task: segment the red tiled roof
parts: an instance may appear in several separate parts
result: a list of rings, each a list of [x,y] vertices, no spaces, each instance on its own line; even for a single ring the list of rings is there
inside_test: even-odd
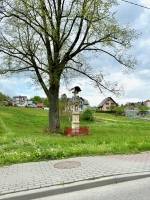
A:
[[[148,100],[144,101],[146,102],[150,102],[149,98]]]

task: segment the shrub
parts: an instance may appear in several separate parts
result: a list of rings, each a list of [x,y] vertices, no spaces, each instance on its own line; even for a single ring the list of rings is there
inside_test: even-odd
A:
[[[124,106],[118,106],[115,108],[116,114],[117,115],[123,115],[124,113],[124,108],[125,110]]]
[[[113,111],[109,110],[98,110],[95,112],[100,113],[105,113],[109,114],[116,113],[116,111],[114,109]]]
[[[93,121],[94,120],[93,115],[93,113],[91,109],[90,108],[86,108],[81,115],[81,119],[84,120],[89,121]]]

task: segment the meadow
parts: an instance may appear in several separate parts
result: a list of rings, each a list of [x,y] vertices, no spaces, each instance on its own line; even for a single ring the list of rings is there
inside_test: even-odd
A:
[[[126,154],[137,153],[150,150],[150,120],[139,119],[133,120],[126,119],[124,116],[116,116],[111,114],[99,113],[94,113],[94,122],[81,121],[80,125],[89,125],[89,135],[85,136],[79,136],[73,137],[64,135],[63,132],[65,126],[71,126],[71,122],[69,121],[69,117],[66,115],[61,116],[61,122],[62,134],[50,134],[46,132],[48,124],[48,111],[46,110],[33,108],[11,107],[6,107],[0,106],[0,165],[7,165],[15,163],[31,162],[36,161],[55,159],[62,159],[70,157],[83,156],[117,154]]]

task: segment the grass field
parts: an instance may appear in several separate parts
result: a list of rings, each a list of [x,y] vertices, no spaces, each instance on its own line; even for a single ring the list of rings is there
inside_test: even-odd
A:
[[[90,132],[88,136],[79,136],[75,137],[65,136],[62,134],[48,134],[44,131],[48,125],[48,111],[41,109],[26,108],[14,107],[2,107],[1,105],[0,110],[0,165],[6,165],[14,163],[18,163],[34,161],[54,159],[61,159],[69,157],[94,155],[121,154],[125,154],[136,153],[150,150],[150,120],[127,120],[126,118],[108,114],[102,114],[98,113],[94,114],[95,118],[95,121],[90,123],[88,122],[81,121],[81,125],[88,125]],[[66,116],[61,117],[61,126],[63,130],[65,126],[69,126],[72,124]]]

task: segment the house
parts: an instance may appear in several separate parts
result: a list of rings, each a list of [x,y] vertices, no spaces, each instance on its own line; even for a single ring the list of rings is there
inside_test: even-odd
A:
[[[127,101],[126,106],[130,106],[137,107],[142,105],[146,105],[145,104],[144,102],[128,102]]]
[[[142,102],[144,101],[138,102],[127,102],[125,106],[126,106],[126,109],[131,110],[138,110],[138,107],[141,106],[145,106],[150,107],[150,100],[145,100],[147,101]]]
[[[81,97],[79,99],[79,111],[81,112],[86,109],[86,108],[90,106],[88,100],[85,99]]]
[[[44,107],[43,103],[37,103],[37,108],[43,108]]]
[[[125,106],[125,111],[128,110],[137,110],[138,106],[141,106],[142,104],[142,102],[135,102],[137,103],[133,102],[127,102]]]
[[[145,101],[144,104],[148,107],[150,107],[150,100],[149,99]]]
[[[27,96],[14,96],[12,99],[12,105],[15,106],[15,105],[18,106],[27,106],[28,104]]]
[[[102,110],[105,111],[110,110],[111,106],[114,106],[115,107],[119,105],[110,97],[105,98],[97,107],[98,107],[98,110]]]
[[[77,100],[79,104],[79,112],[81,112],[86,109],[86,108],[90,106],[88,100],[85,99],[81,97],[77,96]],[[66,105],[66,110],[72,111],[73,109],[73,105],[74,97],[70,98],[68,98],[67,107]]]

